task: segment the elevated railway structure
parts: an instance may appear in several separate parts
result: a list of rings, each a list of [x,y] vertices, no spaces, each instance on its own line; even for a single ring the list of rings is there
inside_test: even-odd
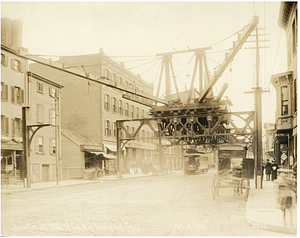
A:
[[[142,127],[147,126],[152,131],[153,135],[150,139],[157,139],[158,141],[159,161],[162,162],[164,146],[162,140],[168,140],[170,145],[179,145],[179,144],[196,146],[201,145],[209,145],[225,143],[242,143],[253,149],[253,143],[256,138],[254,125],[255,111],[233,112],[229,111],[230,101],[221,99],[228,86],[226,83],[217,95],[214,97],[212,89],[216,83],[258,24],[258,16],[254,16],[249,23],[240,31],[230,51],[225,53],[225,59],[211,77],[207,66],[206,51],[212,49],[208,47],[156,54],[162,58],[162,63],[156,97],[152,104],[147,104],[151,107],[150,112],[151,118],[127,120],[117,120],[117,153],[118,161],[117,166],[119,172],[122,165],[121,152],[122,148],[128,142],[135,139],[149,139],[139,133]],[[190,89],[180,94],[177,84],[172,63],[173,54],[195,53],[195,64],[191,80]],[[159,91],[164,78],[165,84],[165,98],[158,101]],[[137,102],[136,95],[130,93],[124,93],[123,97]],[[234,117],[238,117],[244,122],[242,128],[235,123]],[[197,70],[199,78],[199,89],[195,90],[194,85],[196,80]],[[176,94],[171,94],[171,84],[172,80],[176,90]],[[135,123],[135,130],[129,130],[131,123]]]

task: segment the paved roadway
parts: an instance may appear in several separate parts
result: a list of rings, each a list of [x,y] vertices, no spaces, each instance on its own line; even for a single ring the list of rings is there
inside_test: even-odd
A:
[[[45,190],[6,194],[2,194],[1,204],[2,208],[1,221],[1,236],[43,236],[47,235],[54,236],[104,236],[113,235],[122,236],[126,235],[135,236],[167,236],[183,235],[204,236],[282,236],[282,234],[263,230],[247,225],[244,219],[246,204],[244,197],[233,195],[233,189],[221,189],[218,199],[213,200],[211,194],[211,181],[213,170],[205,174],[197,175],[184,175],[178,172],[162,176],[154,176],[74,186],[55,188]]]

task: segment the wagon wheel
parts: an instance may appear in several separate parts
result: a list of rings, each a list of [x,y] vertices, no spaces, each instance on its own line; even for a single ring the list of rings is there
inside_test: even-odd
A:
[[[250,185],[250,181],[248,178],[246,181],[246,185],[245,198],[246,202],[247,200],[249,195]]]
[[[216,198],[218,195],[219,191],[219,187],[217,185],[217,179],[215,175],[213,176],[212,187],[212,195],[213,199],[217,199]]]

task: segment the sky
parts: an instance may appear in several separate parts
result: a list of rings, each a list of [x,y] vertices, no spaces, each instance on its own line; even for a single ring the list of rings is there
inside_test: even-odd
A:
[[[207,50],[208,66],[212,74],[215,67],[223,62],[225,55],[225,51],[232,47],[232,41],[238,39],[236,35],[224,41],[223,40],[240,30],[249,23],[254,15],[259,15],[260,40],[269,40],[260,42],[260,46],[271,47],[260,49],[260,86],[272,92],[263,94],[263,122],[275,122],[275,91],[270,82],[271,75],[282,72],[287,71],[286,56],[286,45],[285,32],[277,25],[280,6],[280,1],[268,2],[246,2],[242,1],[224,2],[209,2],[195,1],[183,2],[171,1],[159,2],[155,1],[115,2],[54,2],[10,2],[1,1],[1,17],[8,17],[12,19],[20,19],[23,23],[23,47],[28,48],[29,53],[54,56],[63,56],[99,53],[99,48],[103,48],[105,54],[118,62],[124,62],[126,68],[137,74],[141,74],[142,78],[149,83],[153,83],[155,91],[158,83],[161,60],[155,55],[159,53],[184,50],[212,46],[212,50]],[[225,82],[230,85],[224,95],[229,97],[233,104],[232,111],[241,111],[254,110],[254,99],[253,94],[244,94],[245,90],[250,92],[255,85],[255,49],[244,49],[253,47],[254,43],[248,42],[238,53],[230,65],[216,84],[213,90],[216,95]],[[186,85],[189,89],[192,72],[194,65],[193,53],[179,54],[173,56],[173,64],[179,91],[183,91]],[[163,85],[160,97],[164,92]],[[175,92],[173,85],[172,92]]]

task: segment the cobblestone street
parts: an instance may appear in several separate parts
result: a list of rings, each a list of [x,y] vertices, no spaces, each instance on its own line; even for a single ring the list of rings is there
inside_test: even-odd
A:
[[[245,216],[246,202],[243,196],[233,196],[233,189],[221,189],[217,199],[213,200],[211,194],[211,181],[213,170],[207,173],[199,175],[185,175],[179,172],[173,173],[166,176],[152,176],[123,180],[102,182],[90,184],[8,194],[3,193],[1,202],[2,210],[1,220],[2,226],[1,236],[43,236],[47,235],[56,236],[100,236],[115,235],[119,236],[128,235],[149,236],[153,235],[160,236],[186,235],[207,236],[283,236],[281,234],[263,230],[245,223]]]

